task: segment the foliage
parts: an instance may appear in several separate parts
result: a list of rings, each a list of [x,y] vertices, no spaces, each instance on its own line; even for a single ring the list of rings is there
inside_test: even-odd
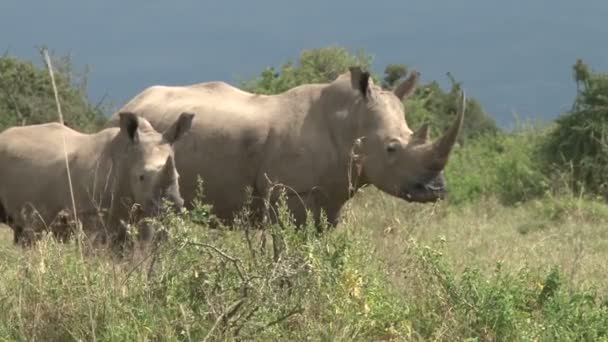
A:
[[[474,201],[480,198],[491,196],[496,196],[505,204],[512,204],[544,195],[549,189],[549,180],[542,170],[542,165],[538,155],[538,145],[542,138],[540,129],[525,129],[511,134],[500,134],[481,137],[460,148],[455,149],[446,168],[446,175],[450,189],[450,203],[460,203]]]
[[[446,92],[441,87],[438,82],[433,81],[426,85],[419,87],[414,98],[405,102],[406,110],[406,115],[410,126],[415,128],[420,126],[423,122],[431,123],[432,131],[432,136],[440,136],[452,123],[460,105],[462,84],[458,82],[448,73],[451,84],[450,90]],[[467,94],[467,99],[465,117],[462,132],[458,140],[460,144],[464,144],[468,140],[478,138],[482,136],[496,134],[500,131],[494,120],[484,111],[481,105],[478,101]]]
[[[576,189],[598,194],[608,197],[608,74],[592,72],[579,60],[575,66],[575,80],[580,88],[574,103],[573,109],[559,117],[555,123],[555,128],[548,137],[544,145],[548,171],[571,172],[575,181],[572,185]]]
[[[392,89],[397,85],[397,81],[406,76],[408,71],[407,67],[403,64],[390,64],[385,67],[384,73],[384,77],[382,83],[382,87],[386,89]]]
[[[417,266],[425,270],[420,286],[423,292],[419,294],[421,305],[417,306],[415,314],[420,318],[413,327],[424,339],[469,339],[493,341],[498,340],[580,340],[590,341],[608,339],[608,310],[593,290],[583,290],[579,292],[571,293],[564,289],[562,270],[555,267],[547,271],[524,268],[516,272],[505,271],[501,263],[496,264],[493,274],[485,277],[477,268],[467,267],[458,277],[446,262],[440,247],[433,248],[426,246],[417,248],[419,257]],[[443,331],[448,331],[449,337],[440,337]]]
[[[338,47],[327,47],[308,50],[304,50],[296,63],[289,61],[282,65],[278,72],[272,67],[266,69],[255,79],[247,82],[243,82],[242,87],[249,91],[260,94],[276,94],[281,93],[296,86],[309,83],[327,83],[332,81],[341,74],[347,71],[350,66],[358,65],[364,68],[369,68],[371,61],[371,57],[363,52],[356,54],[351,54],[348,50]]]
[[[45,68],[41,68],[30,62],[7,56],[0,57],[0,131],[11,126],[26,125],[58,121],[56,104],[49,74]],[[64,118],[67,125],[78,130],[88,132],[94,132],[100,127],[105,119],[100,109],[89,105],[86,95],[86,74],[79,76],[73,69],[71,59],[67,57],[52,59],[53,66]]]

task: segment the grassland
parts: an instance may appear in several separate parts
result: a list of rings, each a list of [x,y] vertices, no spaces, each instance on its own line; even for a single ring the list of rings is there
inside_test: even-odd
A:
[[[158,248],[140,249],[120,260],[101,250],[79,249],[76,243],[60,244],[46,238],[29,251],[13,246],[8,229],[0,229],[0,339],[37,341],[90,340],[116,341],[133,340],[437,340],[606,340],[608,332],[608,313],[606,298],[608,209],[601,203],[572,196],[546,197],[507,207],[493,197],[458,206],[442,203],[435,205],[412,205],[383,194],[373,188],[366,188],[346,207],[340,228],[317,237],[312,228],[299,231],[268,226],[265,232],[215,230],[192,222],[206,216],[204,208],[178,216],[168,215],[160,224],[169,232],[169,239]],[[271,241],[281,241],[282,255],[276,260]]]

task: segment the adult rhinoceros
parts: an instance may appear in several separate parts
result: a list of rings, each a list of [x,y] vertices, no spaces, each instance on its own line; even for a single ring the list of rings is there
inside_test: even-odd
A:
[[[419,75],[416,71],[393,91],[386,91],[373,84],[369,74],[358,67],[354,67],[331,83],[301,85],[281,94],[268,96],[251,94],[221,82],[211,82],[185,86],[152,86],[135,97],[120,110],[141,114],[157,129],[166,129],[181,111],[196,111],[191,134],[175,145],[177,168],[181,174],[180,183],[184,199],[188,203],[195,197],[197,186],[197,174],[203,179],[204,200],[213,205],[215,214],[220,218],[229,219],[245,204],[247,187],[253,190],[254,197],[266,197],[275,182],[288,186],[287,203],[297,222],[302,223],[306,217],[305,208],[309,209],[318,221],[321,211],[325,212],[330,223],[336,225],[342,207],[353,194],[351,181],[356,180],[354,188],[370,183],[392,195],[414,202],[425,202],[437,200],[446,194],[446,187],[442,172],[463,122],[464,105],[453,124],[442,138],[433,143],[428,141],[428,129],[426,125],[413,133],[404,119],[402,100],[413,94]],[[115,126],[119,121],[115,115],[106,125]],[[353,159],[353,146],[356,141],[356,153]]]
[[[118,221],[128,219],[131,204],[136,203],[141,205],[145,214],[151,215],[158,211],[162,197],[179,206],[183,205],[178,183],[178,174],[175,167],[173,145],[190,127],[194,115],[189,113],[177,114],[162,135],[156,131],[147,120],[132,113],[122,112],[118,115],[119,128],[107,128],[95,134],[83,134],[58,123],[52,123],[9,128],[0,134],[0,223],[6,223],[14,229],[14,241],[19,243],[25,226],[31,232],[48,227],[62,211],[72,212],[72,204],[66,169],[64,147],[68,157],[78,218],[82,220],[84,229],[97,234],[101,228],[99,213],[107,211],[103,224],[110,232],[124,235]]]

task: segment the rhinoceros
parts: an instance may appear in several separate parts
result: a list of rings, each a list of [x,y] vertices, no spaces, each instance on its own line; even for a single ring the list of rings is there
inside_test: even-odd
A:
[[[179,175],[175,167],[173,147],[190,128],[194,114],[188,113],[177,114],[162,134],[155,130],[148,121],[133,113],[121,112],[119,116],[119,128],[105,128],[96,134],[84,134],[58,123],[51,123],[9,128],[0,134],[0,223],[6,223],[14,229],[14,243],[31,241],[29,236],[23,236],[25,227],[27,232],[36,233],[49,227],[60,213],[73,212],[65,157],[67,153],[77,217],[83,224],[83,228],[94,235],[119,238],[126,233],[119,221],[128,219],[133,204],[139,204],[145,216],[157,214],[165,198],[177,207],[183,206],[178,180]]]
[[[280,183],[287,189],[286,202],[297,225],[305,222],[308,209],[318,224],[322,212],[332,227],[338,223],[340,210],[361,185],[372,184],[387,193],[412,202],[429,202],[443,198],[447,191],[442,171],[463,124],[465,96],[454,122],[443,136],[434,142],[429,141],[429,128],[426,124],[413,133],[406,122],[402,102],[414,92],[419,76],[415,71],[391,92],[374,84],[369,73],[358,67],[352,67],[331,83],[301,85],[277,95],[256,95],[222,82],[208,82],[186,86],[150,86],[131,100],[120,110],[133,112],[143,116],[157,129],[166,129],[181,111],[196,112],[191,133],[175,145],[176,166],[179,171],[182,194],[188,206],[197,193],[197,177],[202,178],[203,200],[213,206],[213,211],[220,219],[231,220],[250,196],[274,200],[277,196],[270,191]],[[105,124],[110,127],[118,124],[119,118],[115,115]]]

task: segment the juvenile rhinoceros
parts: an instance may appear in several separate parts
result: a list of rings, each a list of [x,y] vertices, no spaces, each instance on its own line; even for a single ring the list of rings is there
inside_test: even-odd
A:
[[[190,128],[194,115],[189,113],[177,114],[162,134],[155,130],[148,121],[132,113],[122,112],[118,115],[120,128],[107,128],[95,134],[84,134],[57,123],[51,123],[9,128],[0,134],[0,223],[6,223],[13,228],[16,244],[23,238],[24,228],[31,232],[36,232],[51,225],[60,213],[73,213],[63,146],[67,154],[78,218],[82,221],[84,230],[94,233],[109,233],[116,238],[124,237],[124,231],[118,220],[127,220],[132,204],[138,203],[146,216],[158,213],[163,197],[179,207],[183,205],[178,183],[178,173],[175,167],[173,146]]]
[[[287,203],[298,224],[304,222],[307,208],[317,221],[322,210],[332,225],[337,223],[341,209],[357,188],[365,184],[371,184],[392,195],[414,202],[434,201],[446,195],[446,186],[442,172],[463,122],[464,104],[454,122],[442,138],[434,142],[428,141],[428,127],[424,126],[414,133],[408,126],[404,116],[402,101],[414,92],[419,75],[416,71],[393,91],[386,91],[373,84],[369,74],[354,66],[331,83],[301,85],[281,94],[267,96],[248,93],[221,82],[211,82],[185,86],[152,86],[135,97],[120,110],[142,114],[156,129],[166,129],[181,111],[196,111],[191,134],[175,144],[177,168],[180,172],[181,193],[188,204],[196,194],[197,174],[203,179],[204,200],[213,205],[215,215],[230,220],[246,201],[246,188],[252,190],[254,197],[265,198],[277,182],[287,187]],[[116,115],[108,121],[109,126],[117,125],[119,120]]]

